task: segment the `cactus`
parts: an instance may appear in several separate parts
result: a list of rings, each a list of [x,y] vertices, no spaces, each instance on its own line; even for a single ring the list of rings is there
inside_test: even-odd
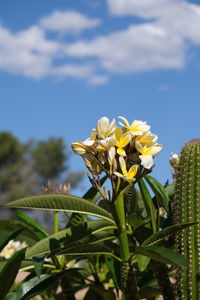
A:
[[[179,223],[200,222],[200,149],[200,140],[192,140],[184,146],[180,156],[180,162],[175,175],[175,180],[174,211],[174,219],[175,223]],[[176,270],[177,276],[177,300],[200,300],[200,283],[199,279],[200,263],[200,224],[197,224],[183,231],[176,236],[175,241],[176,250],[188,259],[188,269],[183,269],[179,268]]]

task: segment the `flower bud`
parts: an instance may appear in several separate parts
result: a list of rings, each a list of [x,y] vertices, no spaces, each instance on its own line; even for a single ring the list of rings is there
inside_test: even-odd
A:
[[[172,168],[177,169],[178,166],[180,162],[180,156],[179,155],[175,153],[171,153],[170,159],[170,163],[172,167]]]

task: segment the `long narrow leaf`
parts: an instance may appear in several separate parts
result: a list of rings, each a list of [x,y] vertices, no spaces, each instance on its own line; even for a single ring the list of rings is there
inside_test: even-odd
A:
[[[83,246],[78,249],[74,249],[69,251],[66,251],[65,254],[67,256],[80,256],[84,255],[88,256],[93,255],[99,255],[103,254],[106,255],[111,256],[117,260],[121,262],[122,260],[111,252],[113,251],[108,247],[104,245],[100,244],[94,244],[96,245],[91,245]]]
[[[21,198],[21,199],[6,203],[5,206],[8,207],[18,208],[33,209],[50,210],[57,211],[76,212],[89,215],[95,216],[109,221],[115,223],[111,215],[107,211],[102,208],[98,207],[97,205],[79,197],[70,195],[50,194],[45,195],[38,195],[29,197]]]
[[[28,244],[32,244],[36,240],[38,240],[38,238],[36,238],[35,234],[26,227],[25,228],[23,223],[22,225],[22,222],[12,219],[4,219],[0,220],[0,234],[18,229],[23,227],[24,228],[23,232],[19,234],[18,239],[21,241],[27,240]]]
[[[165,264],[176,265],[183,267],[187,267],[187,260],[182,256],[176,252],[170,249],[158,246],[151,246],[149,247],[136,247],[136,254],[139,254],[147,256],[157,261]]]
[[[8,260],[4,266],[0,274],[0,300],[4,300],[4,299],[6,295],[10,289],[15,279],[21,264],[22,260],[24,259],[25,253],[25,249],[22,249],[18,251],[9,259]]]
[[[108,232],[108,237],[110,233],[108,230],[113,228],[109,222],[103,221],[91,221],[86,224],[85,223],[86,227],[85,228],[83,224],[81,229],[81,227],[73,228],[68,228],[51,235],[35,244],[29,249],[28,249],[25,257],[30,258],[34,256],[39,256],[46,255],[52,252],[58,252],[71,247],[73,246],[77,246],[79,247],[83,242],[87,243],[91,242],[91,240],[90,236],[93,235],[97,234],[99,232],[107,230]],[[66,240],[67,244],[65,245]],[[64,244],[61,243],[63,242]]]
[[[149,192],[143,180],[141,178],[138,183],[142,196],[146,210],[147,214],[147,216],[151,218],[151,224],[152,230],[155,234],[156,230],[156,211],[153,203]]]
[[[16,214],[17,217],[21,220],[22,224],[32,232],[39,240],[48,236],[48,234],[46,230],[39,224],[34,220],[28,216],[24,213],[20,211],[17,211]]]
[[[150,246],[155,244],[158,243],[164,239],[168,236],[191,226],[197,224],[195,223],[189,223],[185,224],[177,224],[169,226],[159,231],[152,235],[146,240],[143,242],[142,246]]]
[[[154,178],[148,175],[148,177],[146,174],[145,179],[151,188],[158,200],[161,206],[168,212],[169,210],[168,206],[169,200],[168,194],[167,193],[164,187]]]
[[[16,300],[21,300],[30,299],[30,297],[33,297],[37,295],[46,289],[50,287],[58,280],[63,276],[68,273],[74,272],[75,269],[68,269],[68,270],[61,272],[55,275],[45,274],[40,275],[40,277],[36,277],[32,278],[24,283],[22,285],[17,291],[16,293],[13,293],[11,298],[9,299]]]

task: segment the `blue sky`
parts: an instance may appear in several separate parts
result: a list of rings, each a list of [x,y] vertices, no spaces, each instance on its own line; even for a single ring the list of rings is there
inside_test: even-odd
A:
[[[163,144],[163,150],[155,160],[154,176],[164,183],[170,176],[170,169],[168,161],[171,152],[179,152],[184,143],[193,138],[199,138],[200,84],[200,1],[172,0],[115,0],[46,1],[14,1],[9,0],[0,2],[0,93],[1,109],[0,130],[9,130],[24,142],[30,138],[43,139],[52,136],[63,136],[68,146],[73,140],[85,140],[100,117],[117,118],[120,114],[131,121],[135,119],[146,120],[152,127],[152,132],[158,134],[159,142]],[[71,159],[71,170],[85,169],[80,157],[73,155]]]

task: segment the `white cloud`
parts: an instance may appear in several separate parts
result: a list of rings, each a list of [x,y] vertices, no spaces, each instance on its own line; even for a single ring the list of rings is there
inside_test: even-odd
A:
[[[91,41],[80,41],[68,46],[65,52],[73,57],[92,57],[96,59],[102,69],[114,73],[129,73],[149,71],[163,69],[178,69],[183,68],[186,62],[188,47],[193,44],[200,45],[200,6],[192,4],[183,0],[114,0],[107,0],[109,9],[113,16],[121,17],[129,15],[136,16],[141,18],[141,23],[136,25],[131,25],[126,29],[112,33],[108,35],[95,38]],[[142,19],[146,19],[144,23]]]
[[[89,79],[89,83],[93,85],[102,85],[106,84],[109,80],[109,77],[105,75],[97,75],[93,74]]]
[[[193,4],[188,2],[184,0],[149,0],[107,0],[108,6],[110,11],[113,15],[120,16],[126,16],[131,15],[140,17],[144,19],[154,19],[153,23],[158,25],[175,34],[179,35],[184,38],[188,38],[190,40],[195,43],[200,43],[200,5]]]
[[[187,61],[187,55],[191,45],[200,45],[200,5],[196,5],[183,0],[107,0],[109,10],[112,18],[126,17],[127,15],[141,17],[141,22],[137,24],[132,23],[126,28],[88,39],[80,38],[79,33],[83,33],[84,30],[98,26],[100,24],[100,20],[96,18],[90,18],[84,15],[74,11],[55,11],[51,15],[41,18],[37,24],[23,30],[13,33],[8,29],[0,25],[0,70],[36,79],[40,79],[49,76],[78,79],[85,80],[89,83],[98,85],[107,83],[111,74],[131,74],[137,72],[143,72],[156,70],[173,69],[180,69],[184,67]],[[46,37],[49,30],[53,30],[57,33],[71,34],[75,34],[75,42],[67,42],[68,35],[63,40],[55,38],[50,40]]]
[[[136,15],[145,18],[159,17],[163,11],[167,9],[168,11],[169,6],[173,4],[174,3],[180,2],[180,0],[139,0],[141,1],[135,0],[107,0],[108,5],[110,12],[114,15],[120,16],[129,15]]]
[[[75,11],[55,11],[54,13],[48,16],[43,17],[40,21],[40,24],[44,29],[63,33],[72,34],[76,34],[80,33],[84,30],[93,28],[97,26],[101,23],[100,19],[95,18],[91,19],[86,16]]]
[[[181,68],[184,63],[184,47],[183,42],[177,35],[170,36],[167,31],[152,24],[147,24],[143,25],[131,25],[128,29],[95,39],[89,42],[78,42],[68,46],[66,50],[67,55],[70,55],[74,57],[96,57],[98,60],[102,68],[115,73],[131,73],[141,71],[148,71],[156,69],[167,69],[171,68],[174,69]]]
[[[47,39],[44,30],[37,26],[33,26],[25,30],[14,33],[3,27],[0,27],[0,70],[5,71],[9,73],[16,74],[35,79],[41,79],[47,76],[56,76],[64,78],[70,78],[83,79],[92,84],[100,84],[100,77],[98,82],[92,79],[95,77],[98,78],[98,75],[93,64],[85,64],[81,63],[77,64],[64,63],[60,66],[58,66],[54,63],[56,59],[65,58],[64,51],[66,46],[65,43],[60,43],[56,41],[51,41]]]
[[[34,26],[22,31],[20,31],[14,34],[4,27],[0,27],[0,69],[14,74],[18,74],[37,79],[41,78],[48,74],[51,67],[52,56],[54,56],[59,52],[61,47],[58,43],[53,41],[49,41],[45,39],[45,35],[42,29],[36,26]]]
[[[83,65],[77,64],[66,64],[59,67],[55,67],[52,71],[52,73],[58,75],[63,76],[67,76],[77,78],[84,78],[88,77],[92,74],[94,70],[93,66],[89,65],[87,65],[81,64]]]

